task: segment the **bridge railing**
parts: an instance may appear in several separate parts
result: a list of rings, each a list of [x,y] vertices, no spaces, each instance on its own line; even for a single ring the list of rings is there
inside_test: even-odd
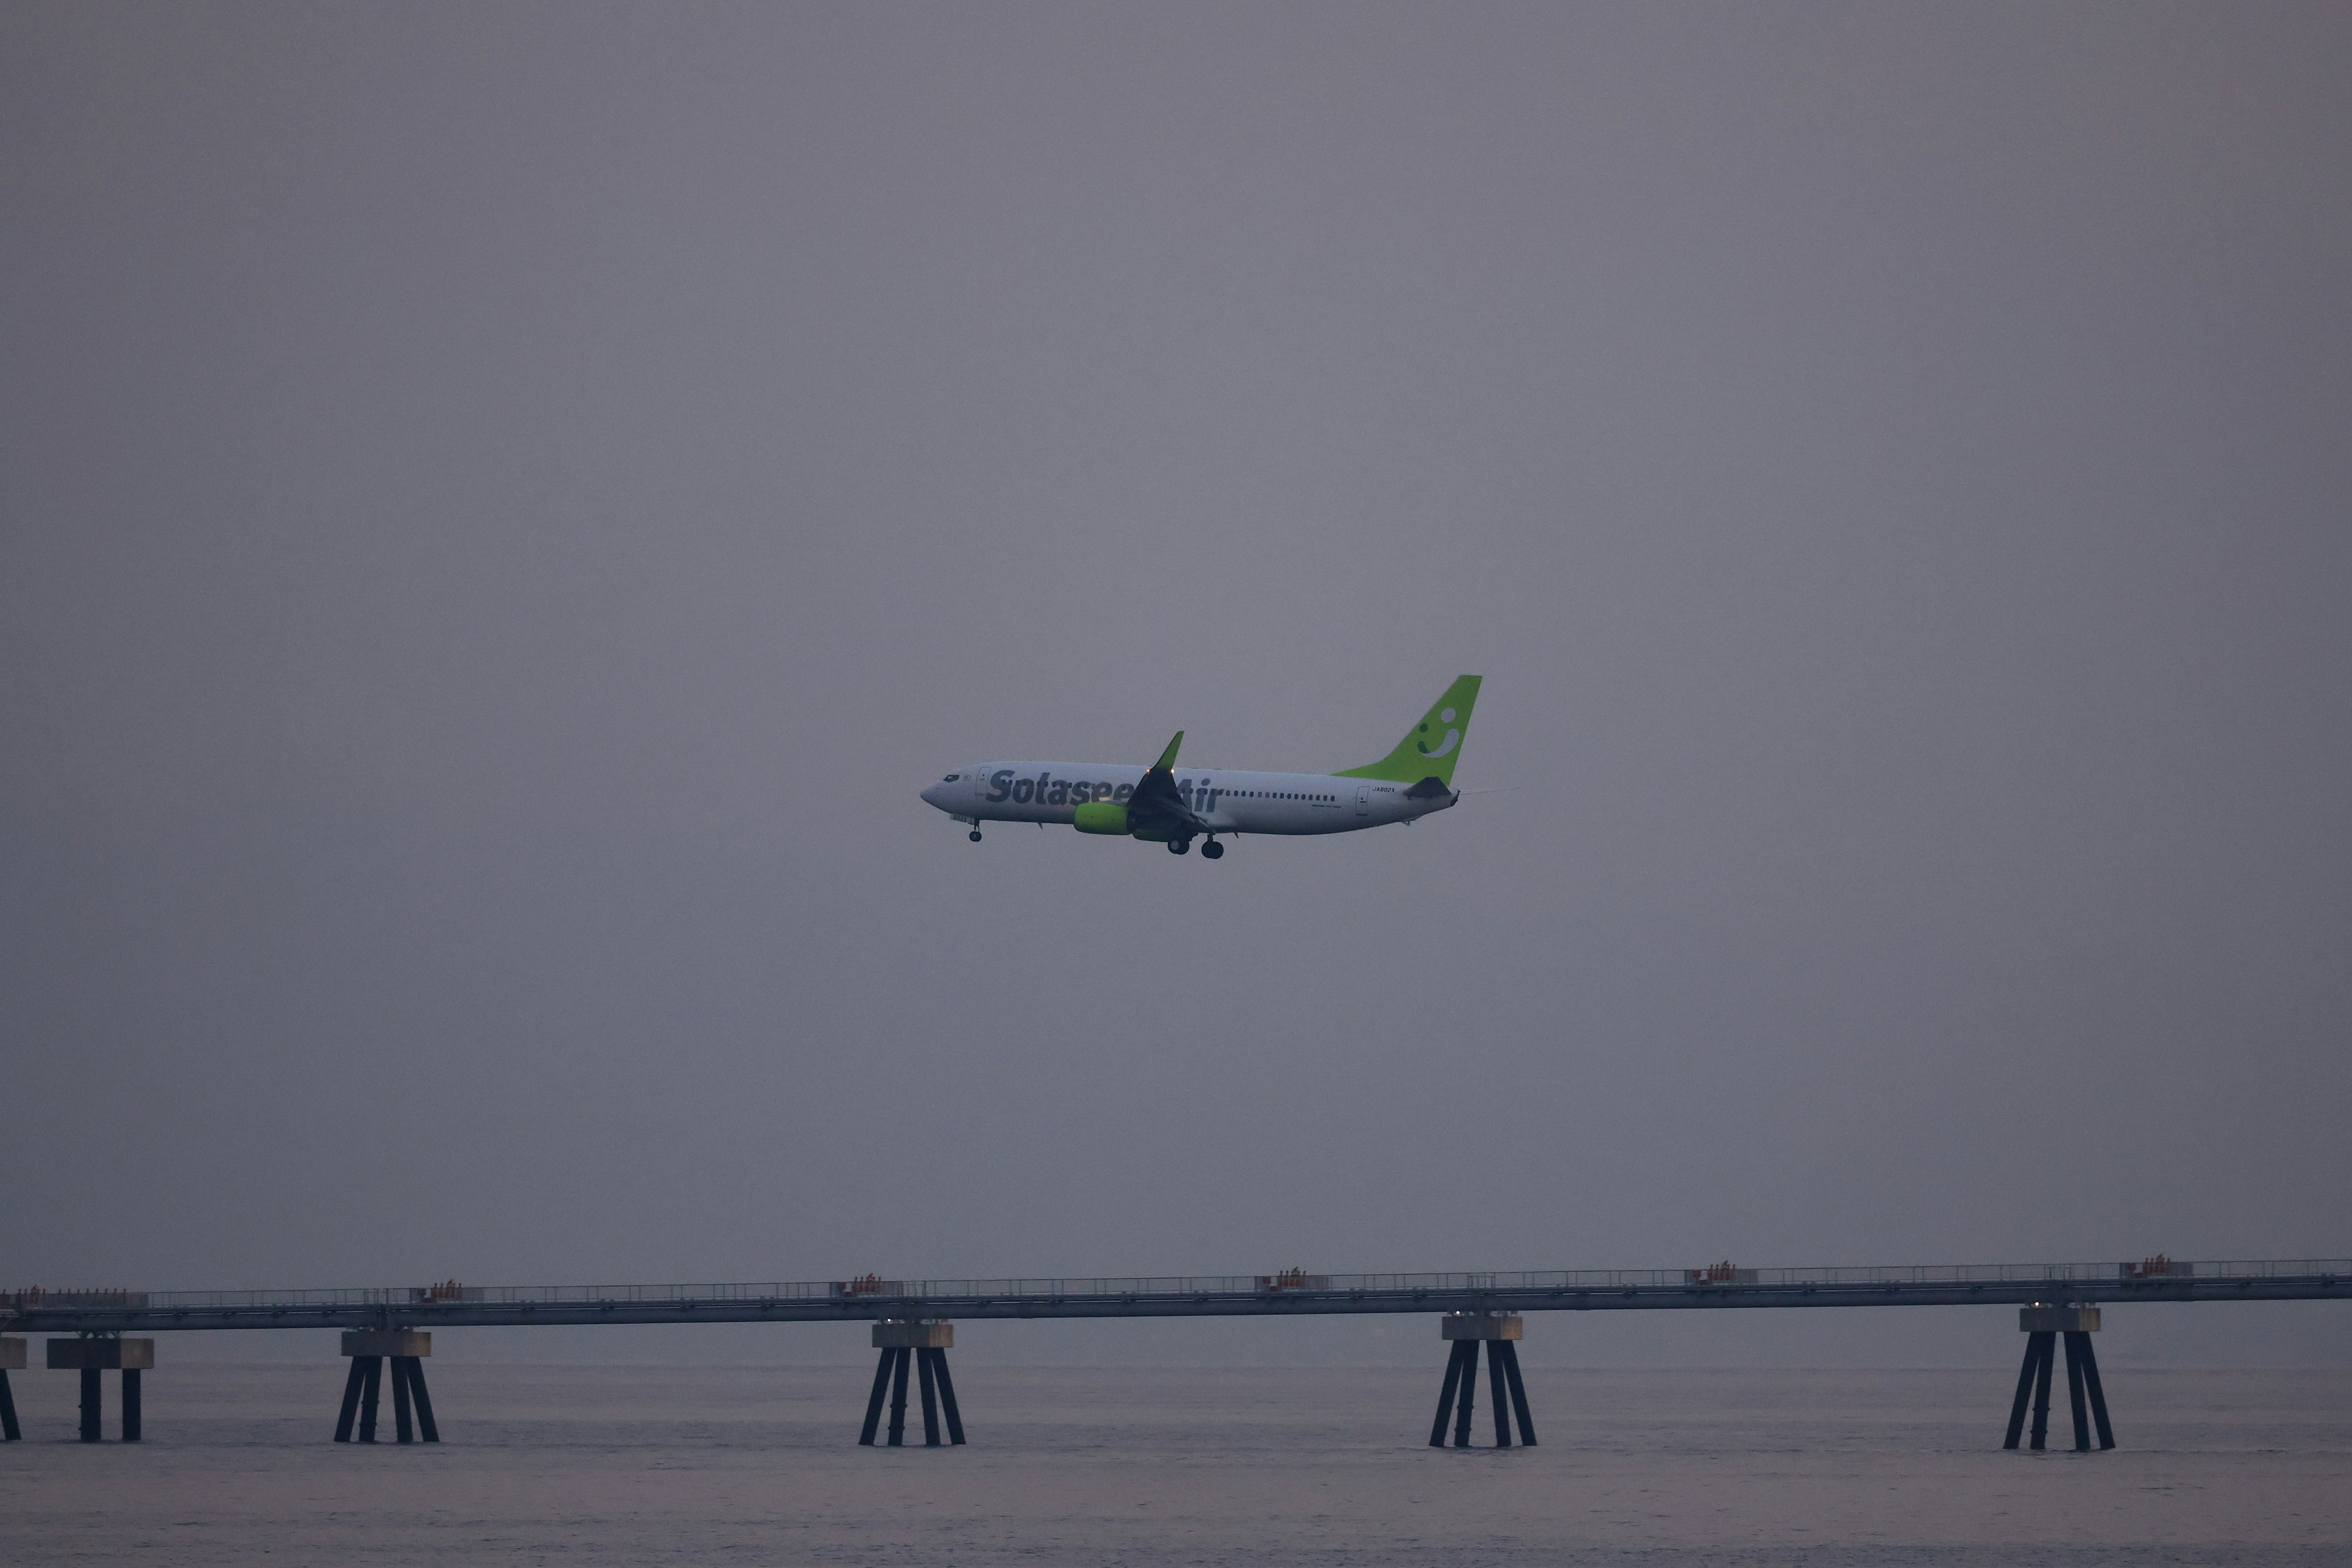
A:
[[[324,1307],[383,1306],[415,1310],[446,1304],[569,1305],[835,1300],[1045,1301],[1077,1299],[1277,1298],[1286,1295],[1588,1291],[1781,1288],[1856,1289],[1873,1286],[2113,1285],[2120,1280],[2192,1277],[2200,1279],[2352,1277],[2352,1259],[2174,1260],[2166,1259],[2073,1264],[2010,1264],[1729,1268],[1726,1264],[1683,1269],[1614,1269],[1504,1272],[1311,1274],[1291,1269],[1269,1275],[909,1279],[866,1277],[848,1280],[550,1286],[463,1286],[452,1281],[427,1287],[146,1292],[139,1304],[149,1310],[260,1310]],[[65,1305],[57,1293],[0,1293],[0,1310]]]

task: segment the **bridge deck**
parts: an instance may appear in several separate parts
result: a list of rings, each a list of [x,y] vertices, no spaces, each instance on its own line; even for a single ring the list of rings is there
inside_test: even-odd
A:
[[[1297,1315],[1401,1312],[1688,1310],[2326,1299],[2352,1296],[2352,1259],[2084,1264],[1425,1274],[1311,1275],[968,1280],[882,1280],[589,1287],[448,1287],[215,1292],[20,1292],[0,1295],[0,1331],[107,1332],[233,1329],[432,1327],[548,1324]]]

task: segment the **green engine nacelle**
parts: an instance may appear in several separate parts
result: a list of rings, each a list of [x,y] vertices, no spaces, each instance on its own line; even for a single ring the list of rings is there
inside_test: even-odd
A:
[[[1080,833],[1111,836],[1125,836],[1129,833],[1129,808],[1125,804],[1097,801],[1077,805],[1074,812],[1074,825]]]

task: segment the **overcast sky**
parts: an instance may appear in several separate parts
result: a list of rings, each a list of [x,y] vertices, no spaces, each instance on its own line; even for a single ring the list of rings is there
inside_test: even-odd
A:
[[[2341,5],[10,5],[0,59],[0,1285],[214,1287],[1151,1272],[1979,1261],[2352,1255],[2352,16]],[[969,842],[915,792],[982,756],[1146,763],[1180,726],[1192,762],[1320,770],[1379,757],[1460,671],[1487,678],[1456,783],[1507,787],[1407,830],[1237,844],[1222,863],[1031,827]],[[2176,1310],[2115,1354],[2343,1356],[2344,1312]],[[1709,1323],[1708,1355],[1911,1353],[1880,1313],[1834,1329]],[[1548,1356],[1674,1351],[1676,1329],[1580,1323],[1536,1330]],[[1964,1313],[1950,1355],[2013,1356],[2014,1325]],[[1021,1331],[1101,1357],[1146,1342],[1133,1327]],[[1306,1331],[1257,1324],[1216,1353],[1274,1354]]]

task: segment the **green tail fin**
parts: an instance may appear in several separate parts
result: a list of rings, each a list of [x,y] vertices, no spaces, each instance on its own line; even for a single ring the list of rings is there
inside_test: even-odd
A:
[[[1433,777],[1449,786],[1483,678],[1476,674],[1459,676],[1417,725],[1387,757],[1374,763],[1341,771],[1337,776],[1359,777],[1409,784]]]

